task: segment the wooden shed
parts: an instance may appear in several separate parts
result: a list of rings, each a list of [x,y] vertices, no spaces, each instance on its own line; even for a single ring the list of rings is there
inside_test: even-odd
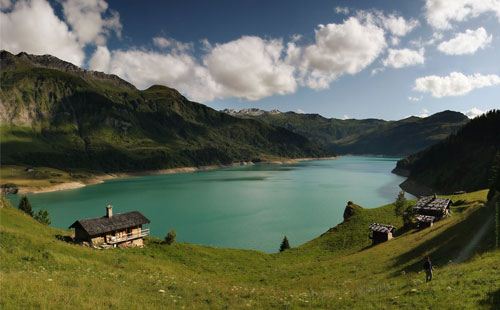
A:
[[[142,226],[151,222],[139,212],[135,211],[113,215],[112,206],[108,205],[106,208],[106,215],[98,218],[77,220],[68,228],[75,228],[75,242],[87,243],[92,246],[105,248],[118,246],[121,247],[136,246],[143,247],[143,238],[149,235],[149,229]]]
[[[450,199],[442,198],[438,198],[434,195],[435,196],[430,196],[424,197],[419,199],[416,204],[413,208],[414,213],[421,215],[425,215],[434,217],[434,221],[440,220],[442,218],[450,214],[450,209],[452,202]]]
[[[436,219],[434,216],[427,215],[423,215],[417,214],[415,217],[415,218],[417,222],[417,228],[421,229],[433,226],[433,224]]]
[[[393,234],[396,230],[394,226],[386,224],[373,223],[369,225],[370,233],[369,238],[372,239],[372,243],[373,245],[387,241],[393,238]]]

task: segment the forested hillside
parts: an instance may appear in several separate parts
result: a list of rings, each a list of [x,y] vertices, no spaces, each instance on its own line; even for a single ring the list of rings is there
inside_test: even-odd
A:
[[[126,171],[230,163],[236,161],[256,161],[279,157],[295,158],[332,155],[304,137],[285,129],[253,120],[236,118],[188,100],[175,90],[164,86],[154,86],[141,91],[116,76],[85,70],[51,56],[36,56],[23,53],[13,55],[6,51],[1,51],[1,75],[0,80],[1,164],[45,166],[63,169],[87,169],[101,171]]]
[[[399,161],[394,172],[410,177],[401,185],[412,193],[411,186],[420,186],[426,187],[428,191],[434,191],[446,193],[465,190],[470,191],[488,187],[491,174],[492,164],[496,154],[500,151],[500,110],[493,110],[472,120],[460,130],[445,140],[420,152]]]

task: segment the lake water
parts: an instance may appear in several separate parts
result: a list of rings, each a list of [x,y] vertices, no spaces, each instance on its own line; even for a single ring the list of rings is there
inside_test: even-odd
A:
[[[57,192],[28,195],[35,210],[44,208],[49,211],[53,226],[66,228],[77,219],[97,217],[105,215],[105,205],[112,203],[114,213],[138,210],[151,220],[150,226],[152,235],[163,238],[169,229],[176,229],[178,241],[223,247],[254,249],[270,252],[276,252],[284,235],[288,236],[292,246],[296,246],[314,238],[342,221],[344,208],[348,199],[369,209],[394,201],[403,178],[390,173],[396,164],[397,158],[347,156],[332,160],[309,161],[291,165],[279,165],[263,164],[192,173],[148,176],[112,180],[78,189]]]

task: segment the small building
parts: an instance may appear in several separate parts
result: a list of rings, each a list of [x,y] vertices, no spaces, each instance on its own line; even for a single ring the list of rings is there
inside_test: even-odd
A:
[[[436,219],[434,216],[427,215],[423,215],[417,214],[415,217],[415,218],[417,222],[417,228],[421,229],[433,226],[433,224]]]
[[[439,220],[446,216],[450,215],[450,209],[452,202],[450,199],[443,198],[439,198],[435,196],[430,196],[424,197],[419,199],[416,204],[413,208],[414,213],[421,215],[426,215],[435,217],[435,221]]]
[[[68,228],[75,228],[75,242],[86,243],[94,247],[108,248],[109,247],[123,247],[136,246],[141,247],[144,245],[143,238],[149,235],[149,229],[142,226],[151,222],[139,212],[135,211],[113,215],[112,206],[108,205],[106,208],[106,215],[98,218],[77,220]]]
[[[369,225],[370,233],[369,238],[372,239],[372,244],[374,245],[380,243],[385,242],[393,238],[393,233],[394,233],[396,229],[394,226],[385,224],[373,223]]]

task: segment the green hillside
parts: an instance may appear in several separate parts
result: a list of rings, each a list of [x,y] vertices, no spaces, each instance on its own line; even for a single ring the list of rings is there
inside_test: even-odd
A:
[[[495,156],[500,150],[500,110],[493,110],[472,120],[455,134],[435,145],[399,161],[394,172],[410,177],[401,186],[407,190],[414,193],[420,191],[448,193],[465,190],[470,191],[488,187],[489,183],[492,164]]]
[[[463,204],[453,207],[452,216],[423,231],[409,231],[386,243],[371,247],[368,237],[367,225],[374,221],[401,226],[400,219],[395,218],[392,205],[374,209],[357,208],[351,218],[316,239],[296,248],[277,254],[265,254],[257,251],[223,249],[187,244],[166,245],[156,239],[149,239],[144,249],[95,250],[62,241],[69,231],[43,226],[12,207],[0,208],[0,305],[2,309],[35,308],[81,308],[85,309],[118,308],[130,309],[143,308],[318,308],[354,309],[385,308],[487,309],[500,307],[499,264],[500,252],[490,249],[493,242],[493,225],[486,226],[493,213],[493,208],[483,206],[486,191],[451,197],[455,201],[464,200]],[[426,255],[431,255],[436,268],[434,281],[425,284],[420,261]],[[487,235],[477,243],[470,243],[483,225],[487,227]]]
[[[86,71],[49,55],[37,56],[21,53],[15,56],[3,50],[0,54],[1,66],[0,86],[1,165],[16,165],[41,166],[63,169],[102,171],[106,172],[142,170],[230,163],[237,161],[256,161],[280,157],[292,158],[324,156],[330,154],[306,138],[288,130],[253,120],[236,118],[188,100],[175,90],[164,86],[154,86],[142,91],[115,76],[91,71]]]
[[[332,118],[326,118],[316,114],[302,114],[291,112],[282,113],[278,111],[267,112],[254,109],[249,109],[240,111],[224,110],[228,114],[243,118],[257,119],[269,124],[280,126],[307,137],[333,151],[342,154],[366,154],[389,155],[408,155],[424,149],[442,140],[468,122],[468,118],[460,112],[444,111],[424,118],[412,117],[396,121],[388,121],[377,119],[365,119],[361,120],[351,119],[344,120]]]

